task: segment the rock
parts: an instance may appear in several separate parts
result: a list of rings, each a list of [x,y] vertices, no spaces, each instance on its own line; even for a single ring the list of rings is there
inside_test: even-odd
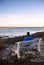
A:
[[[12,38],[1,38],[0,36],[0,56],[1,62],[8,63],[6,62],[10,63],[13,62],[11,63],[17,64],[17,63],[21,65],[22,64],[26,65],[30,63],[28,62],[40,62],[44,61],[44,57],[43,56],[44,54],[43,55],[38,53],[36,50],[34,50],[35,54],[31,54],[24,59],[23,60],[21,59],[17,59],[17,57],[13,52],[12,54],[11,48],[13,48],[15,44],[15,42],[22,41],[24,36],[26,35],[23,36],[20,36]],[[38,32],[33,34],[32,33],[33,38],[42,38],[43,42],[44,40],[44,32]],[[42,45],[41,44],[42,50],[44,49],[44,45]],[[23,51],[22,49],[23,53],[25,50]],[[42,43],[44,44],[44,42]],[[44,52],[43,50],[43,54]],[[33,52],[33,49],[32,50]],[[27,59],[27,57],[28,57],[28,58]],[[42,52],[41,52],[41,53],[42,53]]]

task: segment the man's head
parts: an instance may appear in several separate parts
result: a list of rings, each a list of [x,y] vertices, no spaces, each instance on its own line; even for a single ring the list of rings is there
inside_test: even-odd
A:
[[[30,32],[27,32],[27,35],[30,35]]]

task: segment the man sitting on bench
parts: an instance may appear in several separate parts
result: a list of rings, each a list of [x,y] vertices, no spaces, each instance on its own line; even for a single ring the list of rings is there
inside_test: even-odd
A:
[[[33,40],[33,38],[28,31],[27,34],[23,39],[23,41]]]

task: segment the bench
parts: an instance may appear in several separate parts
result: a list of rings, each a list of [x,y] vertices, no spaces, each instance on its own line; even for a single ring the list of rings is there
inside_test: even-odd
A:
[[[40,52],[41,51],[40,46],[41,42],[41,38],[36,38],[38,39],[29,40],[31,41],[26,41],[16,42],[15,45],[16,49],[12,50],[12,51],[16,52],[14,53],[17,54],[18,59],[19,58],[21,58],[21,55],[26,55],[23,53],[28,53],[26,54],[30,53],[28,54],[32,53],[30,51],[30,49],[35,47],[37,45],[38,52]]]

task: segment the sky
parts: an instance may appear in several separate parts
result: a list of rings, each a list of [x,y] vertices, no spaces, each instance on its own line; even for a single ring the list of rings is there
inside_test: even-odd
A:
[[[44,27],[44,0],[0,0],[0,27],[7,27],[5,26],[10,27],[37,27],[35,26],[40,27]]]

